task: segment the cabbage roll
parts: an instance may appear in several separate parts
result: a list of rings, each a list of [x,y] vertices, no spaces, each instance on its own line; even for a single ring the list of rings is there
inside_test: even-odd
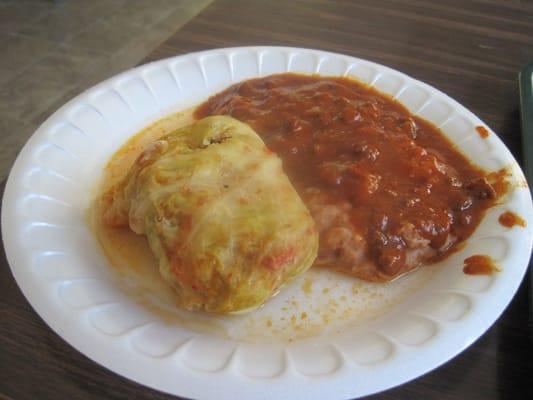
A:
[[[125,178],[103,195],[103,221],[107,226],[128,227],[138,234],[146,235],[150,247],[159,263],[160,273],[176,292],[178,305],[187,309],[223,313],[249,310],[258,307],[276,293],[283,283],[307,270],[317,256],[318,234],[315,224],[306,207],[282,170],[281,160],[265,146],[261,138],[247,125],[225,115],[206,118],[165,136],[149,145],[137,159]]]

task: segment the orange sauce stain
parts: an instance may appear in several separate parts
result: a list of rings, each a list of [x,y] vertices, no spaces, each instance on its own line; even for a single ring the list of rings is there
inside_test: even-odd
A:
[[[506,227],[511,228],[516,225],[523,227],[526,227],[526,221],[516,214],[510,211],[506,211],[500,215],[498,220],[501,225]]]
[[[464,264],[463,273],[470,275],[490,275],[494,273],[499,271],[499,269],[494,262],[489,256],[483,255],[474,255],[469,257],[464,260]]]
[[[488,138],[489,134],[489,132],[485,127],[481,126],[476,126],[475,129],[478,133],[480,137],[484,139]]]
[[[502,169],[488,173],[486,176],[486,178],[496,192],[496,197],[500,198],[509,192],[511,188],[511,184],[508,178],[511,174],[510,170],[507,168],[502,168]]]
[[[302,285],[302,289],[305,294],[308,295],[308,296],[312,294],[313,288],[313,282],[312,278],[306,276]]]

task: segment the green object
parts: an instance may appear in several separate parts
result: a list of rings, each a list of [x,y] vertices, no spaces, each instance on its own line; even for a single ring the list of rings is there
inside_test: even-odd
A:
[[[282,170],[281,160],[265,146],[261,139],[249,126],[230,117],[217,116],[206,118],[161,138],[147,147],[139,157],[123,182],[111,190],[112,200],[103,217],[114,223],[123,219],[135,233],[146,235],[150,246],[158,261],[162,276],[175,290],[179,305],[187,309],[224,313],[250,310],[263,304],[288,280],[306,271],[315,259],[318,246],[318,234],[315,224],[306,207]]]
[[[530,190],[533,185],[533,63],[530,63],[523,68],[519,75],[520,104],[521,108],[522,143],[523,147],[524,170],[530,187]]]

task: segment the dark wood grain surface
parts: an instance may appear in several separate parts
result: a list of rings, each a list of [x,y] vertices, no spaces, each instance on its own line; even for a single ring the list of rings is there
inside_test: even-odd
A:
[[[517,74],[522,66],[533,60],[533,2],[516,0],[453,0],[441,1],[403,0],[320,1],[314,0],[274,1],[239,1],[225,0],[215,2],[147,57],[147,61],[210,48],[249,45],[284,45],[315,48],[352,55],[388,65],[436,87],[465,105],[495,130],[517,158],[521,159],[520,125],[518,110]],[[0,397],[15,399],[165,399],[171,397],[146,388],[116,375],[90,361],[52,332],[25,300],[13,279],[3,252],[0,256]],[[511,304],[495,324],[469,349],[439,368],[409,383],[371,397],[377,399],[533,399],[532,329],[529,317],[529,279],[525,279]]]

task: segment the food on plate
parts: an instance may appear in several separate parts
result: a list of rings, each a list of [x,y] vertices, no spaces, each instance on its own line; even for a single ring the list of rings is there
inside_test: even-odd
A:
[[[464,265],[463,270],[465,274],[472,275],[490,275],[500,270],[499,269],[490,256],[484,255],[474,255],[469,257],[464,260]]]
[[[175,289],[178,303],[185,308],[219,312],[231,312],[251,309],[263,303],[274,294],[283,283],[309,268],[312,263],[368,281],[388,282],[420,266],[441,260],[457,249],[475,230],[486,212],[506,192],[505,170],[487,173],[472,164],[434,125],[412,114],[398,102],[363,84],[347,78],[312,76],[286,73],[241,82],[213,96],[187,115],[187,123],[195,123],[179,130],[151,129],[149,134],[141,133],[124,145],[113,157],[100,207],[104,224],[108,227],[129,227],[136,233],[146,235],[150,247],[157,259],[162,277]],[[476,267],[467,267],[464,272],[472,273]],[[479,136],[473,126],[472,135]]]
[[[197,109],[196,116],[200,118],[212,115],[230,115],[250,125],[262,138],[268,147],[282,158],[285,172],[313,215],[320,233],[320,244],[316,263],[370,281],[389,281],[425,263],[431,263],[447,256],[472,234],[488,208],[495,204],[503,186],[493,181],[501,178],[503,174],[487,174],[470,163],[444,136],[435,126],[412,114],[398,102],[358,82],[345,78],[310,76],[286,73],[241,82],[212,97]]]
[[[511,228],[515,226],[526,227],[527,225],[526,221],[518,215],[511,211],[506,211],[500,215],[498,219],[499,223],[503,226],[508,227],[506,228]]]
[[[476,126],[475,129],[481,138],[485,139],[489,137],[489,132],[485,127],[481,126]]]
[[[260,137],[247,125],[229,117],[216,116],[206,118],[159,138],[144,149],[123,179],[104,193],[101,200],[102,218],[105,225],[120,228],[128,227],[136,233],[146,236],[151,249],[158,260],[160,273],[175,291],[178,303],[186,309],[225,313],[252,309],[264,303],[287,281],[308,269],[315,259],[318,245],[318,232],[309,212],[283,171],[279,157],[266,147]]]

